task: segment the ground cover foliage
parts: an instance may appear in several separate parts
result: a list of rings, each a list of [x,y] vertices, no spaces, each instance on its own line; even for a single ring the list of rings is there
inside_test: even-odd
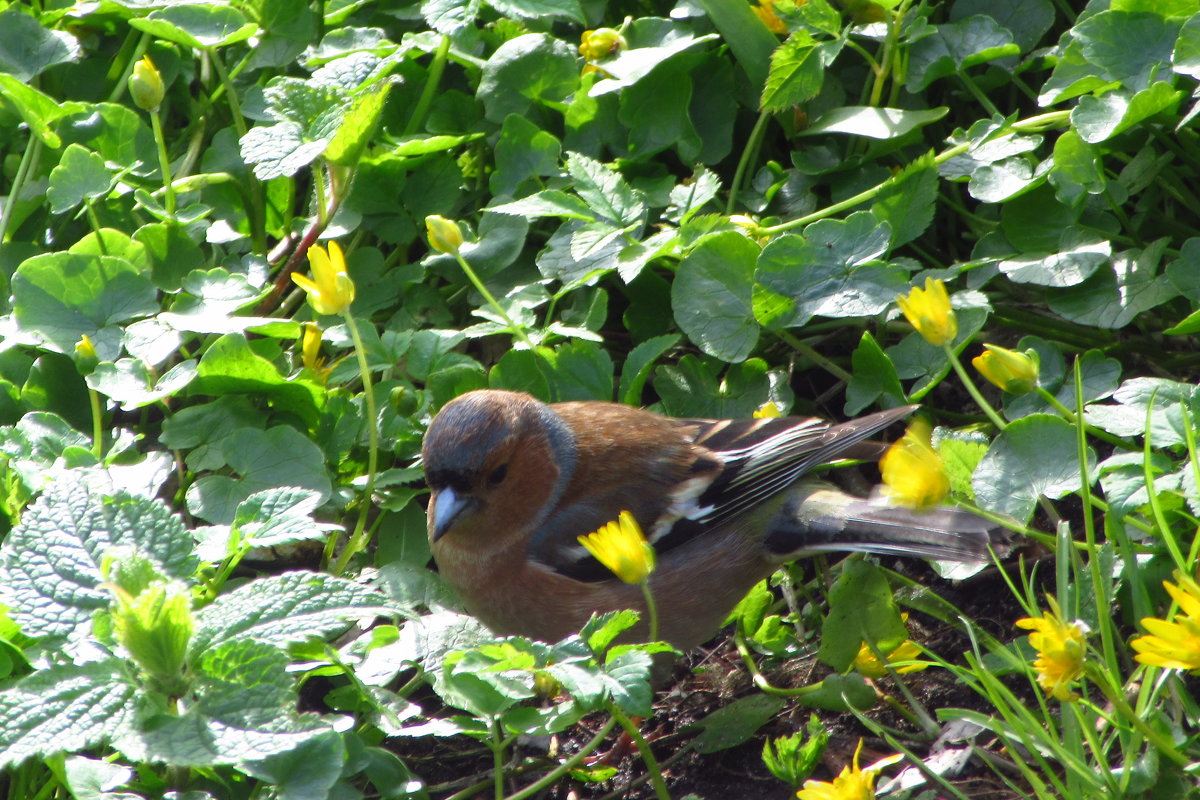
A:
[[[1191,670],[1200,669],[1196,333],[1200,332],[1199,0],[949,2],[476,0],[177,3],[45,0],[0,9],[0,297],[0,765],[9,798],[255,797],[696,796],[1174,798],[1196,795],[1200,729]],[[1021,532],[1011,554],[960,584],[923,567],[861,558],[782,571],[741,604],[727,633],[678,665],[665,690],[651,687],[654,645],[613,644],[632,620],[619,614],[557,644],[494,638],[461,612],[428,565],[418,447],[430,415],[458,393],[481,387],[520,389],[547,400],[611,399],[681,416],[734,417],[777,412],[842,418],[907,402],[923,403],[954,496]],[[943,281],[957,324],[945,343],[898,313],[896,297]],[[596,761],[622,729],[633,744]]]

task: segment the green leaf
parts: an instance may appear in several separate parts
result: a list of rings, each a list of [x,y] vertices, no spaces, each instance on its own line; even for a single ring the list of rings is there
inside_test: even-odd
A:
[[[435,31],[448,36],[453,35],[472,25],[482,6],[482,0],[424,0],[421,4],[421,13],[429,26]]]
[[[254,174],[261,180],[290,176],[323,154],[343,123],[349,98],[346,91],[339,87],[291,78],[280,78],[273,81],[264,91],[273,118],[280,120],[277,124],[255,127],[239,139],[240,152],[245,163],[254,165]]]
[[[114,658],[77,666],[60,666],[41,670],[0,692],[0,765],[6,768],[18,765],[30,758],[48,756],[55,753],[81,751],[100,743],[131,722],[136,712],[137,689],[128,679],[124,665]]]
[[[768,292],[756,299],[755,314],[759,322],[773,330],[801,325],[817,314],[831,317],[870,316],[883,310],[909,285],[906,271],[873,262],[887,250],[890,236],[890,226],[880,222],[869,212],[861,211],[844,220],[821,220],[806,227],[803,237],[789,234],[774,239],[764,248],[758,260],[757,281]]]
[[[824,620],[818,658],[837,672],[844,672],[850,668],[864,641],[872,641],[884,654],[895,649],[908,638],[907,630],[894,603],[891,587],[880,568],[866,560],[856,559],[843,562],[843,570],[829,592],[830,609]]]
[[[240,762],[238,770],[272,786],[273,792],[282,800],[323,800],[331,795],[331,790],[340,777],[347,758],[345,741],[342,734],[330,730],[307,739],[294,748],[262,760]]]
[[[1079,103],[1071,113],[1072,124],[1084,141],[1094,144],[1108,140],[1151,116],[1174,109],[1183,96],[1183,92],[1174,89],[1170,82],[1160,81],[1131,96],[1127,92],[1115,91],[1106,93],[1098,97],[1092,96],[1081,98]]]
[[[629,224],[640,222],[646,209],[643,194],[631,186],[617,170],[579,153],[569,153],[566,165],[567,171],[574,180],[575,191],[596,214],[614,224]]]
[[[937,26],[934,33],[919,40],[912,45],[906,86],[912,92],[920,92],[935,80],[964,71],[972,66],[1006,57],[1020,55],[1020,49],[1013,39],[1013,34],[989,16],[973,16],[962,20]]]
[[[211,343],[199,363],[196,382],[192,389],[198,393],[217,395],[236,393],[246,393],[265,397],[282,409],[296,414],[307,423],[316,424],[323,401],[324,390],[313,383],[301,380],[286,380],[276,365],[256,353],[242,333],[231,333],[223,336]]]
[[[1071,36],[1078,41],[1083,58],[1108,80],[1118,82],[1131,93],[1148,88],[1153,80],[1168,71],[1181,26],[1179,19],[1169,20],[1157,13],[1108,10],[1090,16],[1080,21],[1071,31]]]
[[[597,97],[622,90],[637,83],[651,74],[660,64],[700,44],[712,42],[717,38],[714,33],[694,38],[686,35],[670,39],[660,46],[639,47],[621,51],[615,56],[604,61],[602,67],[608,75],[596,82],[590,92],[590,96]]]
[[[71,756],[66,759],[64,765],[65,783],[72,795],[79,800],[114,800],[112,792],[130,782],[133,777],[133,770],[128,767],[102,760],[89,758],[82,756]]]
[[[1182,27],[1177,38],[1172,55],[1173,67],[1175,72],[1194,78],[1200,79],[1200,15],[1194,15],[1189,17]]]
[[[933,154],[929,153],[913,161],[891,180],[887,182],[871,207],[871,212],[879,219],[888,224],[892,232],[891,246],[895,248],[914,240],[926,230],[933,220],[938,190],[937,170],[933,163]]]
[[[553,134],[543,130],[523,116],[512,114],[505,118],[494,150],[496,168],[489,180],[489,187],[493,195],[512,195],[522,183],[531,178],[538,178],[557,174],[561,143]],[[591,218],[585,206],[575,198],[562,192],[555,192],[568,203],[575,202],[584,210],[579,218]]]
[[[861,675],[855,672],[845,675],[830,675],[798,699],[802,706],[842,712],[852,709],[863,711],[874,706],[877,700],[876,689]]]
[[[135,28],[158,38],[198,50],[220,47],[246,40],[258,32],[258,26],[246,19],[241,12],[230,6],[204,5],[175,5],[153,11],[147,17],[130,19],[129,24]]]
[[[848,416],[856,416],[878,400],[883,407],[892,407],[905,404],[907,400],[894,365],[868,331],[864,332],[857,347],[852,355],[852,379],[847,383],[844,413]]]
[[[598,400],[609,401],[613,399],[613,362],[608,353],[593,342],[577,340],[559,347],[556,353],[555,364],[549,376],[554,389],[555,401]]]
[[[61,214],[88,200],[102,197],[108,193],[113,183],[113,176],[106,167],[103,158],[79,144],[71,144],[66,148],[60,161],[51,172],[47,193],[52,213]]]
[[[14,76],[17,80],[27,83],[50,67],[78,59],[81,52],[80,42],[67,31],[52,30],[39,24],[34,16],[20,11],[16,5],[0,14],[0,72]]]
[[[354,100],[337,130],[327,146],[325,154],[329,161],[335,164],[350,166],[355,166],[375,132],[392,83],[388,81],[381,81],[358,95]]]
[[[59,479],[23,514],[21,522],[0,546],[0,598],[9,608],[9,613],[27,635],[61,640],[90,631],[93,613],[109,608],[111,593],[102,587],[106,579],[102,566],[106,558],[130,551],[153,561],[165,576],[186,579],[191,577],[196,565],[192,539],[178,517],[161,502],[122,493],[108,497],[88,487],[81,479]]]
[[[940,120],[950,111],[945,106],[924,110],[910,110],[894,108],[863,106],[841,106],[822,114],[803,130],[798,135],[816,135],[830,133],[845,133],[883,140],[898,138],[916,129]]]
[[[762,86],[766,83],[771,55],[778,45],[778,39],[764,25],[751,8],[749,3],[729,2],[722,0],[697,0],[735,56],[737,61],[748,77],[752,87]]]
[[[196,627],[191,652],[197,655],[226,643],[249,639],[279,648],[315,637],[324,637],[343,629],[354,619],[391,614],[385,597],[376,590],[356,582],[317,572],[296,571],[254,580],[218,597],[213,603],[197,612]]]
[[[1118,329],[1130,324],[1143,312],[1162,304],[1177,296],[1178,292],[1166,276],[1159,273],[1159,264],[1165,251],[1166,239],[1159,239],[1141,250],[1128,251],[1114,255],[1108,269],[1100,269],[1080,285],[1052,294],[1048,299],[1049,307],[1056,313],[1069,320],[1099,328]]]
[[[535,353],[528,350],[509,350],[500,359],[489,373],[489,388],[524,392],[548,402],[552,397],[548,380],[543,370],[544,364]]]
[[[975,471],[973,485],[976,499],[983,508],[1007,514],[1023,522],[1031,517],[1039,497],[1060,498],[1080,488],[1080,465],[1077,461],[1076,430],[1061,418],[1045,414],[1034,414],[1010,423],[997,437]],[[1090,476],[1095,469],[1095,455],[1089,448],[1087,470]]]
[[[762,694],[751,694],[716,710],[697,723],[702,732],[692,741],[697,752],[707,754],[736,747],[750,740],[758,730],[768,723],[785,705],[783,698]]]
[[[676,321],[685,334],[705,352],[729,362],[742,362],[751,354],[758,339],[758,326],[754,318],[752,303],[755,263],[759,250],[758,246],[740,233],[730,231],[707,238],[679,264],[672,288],[672,306]]]
[[[510,113],[525,115],[544,101],[553,104],[562,103],[575,88],[579,80],[577,56],[565,42],[541,33],[529,33],[510,40],[501,45],[484,64],[476,97],[484,104],[487,119],[500,124]]]
[[[62,144],[62,138],[52,129],[55,122],[65,116],[86,110],[89,106],[76,102],[61,102],[26,84],[13,75],[0,73],[0,96],[12,104],[19,115],[43,144],[53,149],[58,149]]]
[[[958,0],[951,8],[950,14],[951,22],[977,15],[986,15],[994,20],[1012,33],[1023,54],[1033,49],[1054,24],[1056,13],[1052,0],[1010,0],[1004,3],[996,3],[991,0]]]
[[[622,368],[619,393],[619,401],[628,405],[637,406],[642,405],[642,392],[644,385],[652,370],[657,359],[677,345],[681,337],[675,334],[666,334],[646,340],[634,347],[627,355]]]
[[[1019,257],[1004,260],[999,263],[1000,270],[1015,282],[1057,287],[1075,286],[1083,282],[1098,270],[1111,257],[1111,242],[1097,238],[1093,232],[1071,227],[1062,232],[1061,251],[1056,253],[1022,252]]]
[[[546,217],[557,217],[590,221],[595,221],[596,215],[588,204],[579,198],[559,190],[544,190],[515,201],[487,207],[487,211],[503,214],[523,216],[531,218]]]
[[[332,489],[324,464],[323,453],[313,441],[289,426],[275,426],[264,431],[256,428],[246,428],[228,433],[222,445],[224,459],[237,475],[237,479],[222,475],[206,475],[195,482],[186,493],[189,512],[211,522],[227,525],[234,520],[237,507],[254,493],[284,486],[308,489],[317,493],[323,502],[330,497]]]
[[[831,54],[813,38],[808,31],[801,29],[794,32],[771,54],[769,72],[760,102],[760,109],[767,113],[776,113],[801,104],[816,96],[820,92],[826,68],[836,53]]]
[[[86,378],[87,385],[116,403],[125,411],[132,411],[152,404],[178,393],[188,385],[196,375],[196,362],[192,359],[181,361],[160,376],[139,358],[122,358],[114,362],[102,361]]]
[[[629,131],[627,158],[642,159],[674,146],[684,162],[692,162],[697,156],[703,144],[689,116],[694,91],[690,59],[674,58],[661,63],[643,80],[626,87],[621,93],[618,119]]]
[[[586,24],[586,18],[578,0],[488,0],[488,4],[505,16],[528,19],[566,19],[582,25]]]

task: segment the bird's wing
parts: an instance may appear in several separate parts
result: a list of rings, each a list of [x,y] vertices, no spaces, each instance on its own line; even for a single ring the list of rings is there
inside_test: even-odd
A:
[[[572,482],[574,487],[531,539],[529,556],[559,572],[583,581],[607,580],[613,576],[578,544],[577,537],[598,529],[625,508],[632,512],[660,556],[735,519],[787,488],[813,466],[836,458],[857,443],[913,411],[907,406],[836,425],[814,418],[780,418],[737,420],[674,420],[650,415],[630,418],[627,436],[610,446],[590,448],[587,463],[602,465],[607,457],[623,466],[619,478],[582,471]],[[646,433],[646,445],[639,446],[640,423],[669,425]],[[576,432],[586,435],[587,427],[576,420]]]

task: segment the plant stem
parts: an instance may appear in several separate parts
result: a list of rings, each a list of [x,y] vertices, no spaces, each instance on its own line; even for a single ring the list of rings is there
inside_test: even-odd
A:
[[[378,455],[378,425],[376,405],[365,348],[358,328],[351,314],[348,310],[343,316],[353,340],[360,371],[365,400],[369,449],[366,481],[360,503],[358,519],[354,531],[332,570],[334,575],[341,575],[352,558],[365,547],[370,535],[366,528],[366,523],[371,504],[377,469]],[[326,562],[331,554],[331,549],[326,555]],[[336,537],[331,537],[330,542],[336,542]]]
[[[104,434],[103,419],[103,413],[99,393],[90,387],[88,387],[88,393],[92,418],[93,434],[93,453],[98,460],[103,457],[103,438]]]
[[[421,94],[410,118],[402,134],[406,136],[415,134],[423,123],[439,86],[447,61],[451,45],[451,36],[443,35],[431,61]]]
[[[536,350],[534,344],[528,337],[523,328],[513,321],[500,305],[459,251],[453,254],[460,266],[474,287],[484,298],[493,311],[503,320],[515,337],[521,341],[531,352]]]
[[[159,111],[150,112],[151,123],[156,145],[165,196],[164,200],[167,213],[173,217],[176,210],[176,200],[172,180],[169,157],[167,151],[163,128]]]
[[[726,207],[726,214],[732,214],[736,206],[737,197],[750,163],[765,133],[765,127],[771,115],[766,112],[762,112],[756,121],[737,164],[732,182],[728,201]]]
[[[515,793],[509,796],[506,800],[523,800],[540,792],[557,781],[580,763],[604,740],[617,724],[616,716],[611,716],[608,720],[592,738],[579,751],[538,780]]]
[[[9,233],[9,225],[16,205],[29,175],[39,162],[42,148],[42,140],[31,132],[28,141],[12,183],[9,189],[7,199],[0,220],[0,243],[7,242]]]
[[[649,583],[648,579],[641,582],[640,584],[646,604],[649,632],[647,640],[653,642],[658,640],[658,618],[657,607]]]
[[[637,727],[621,709],[613,703],[609,701],[608,710],[634,742],[643,761],[646,765],[658,800],[670,800],[670,796],[661,773],[661,769],[655,756]]]

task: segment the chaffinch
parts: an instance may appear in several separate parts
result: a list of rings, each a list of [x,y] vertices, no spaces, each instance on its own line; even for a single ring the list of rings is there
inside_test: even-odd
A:
[[[920,513],[844,494],[825,485],[796,482],[813,466],[843,456],[916,407],[891,409],[841,424],[795,417],[736,420],[677,419],[610,402],[543,403],[524,393],[480,389],[460,396],[441,409],[426,432],[422,456],[432,496],[428,506],[428,532],[439,571],[458,592],[468,610],[496,632],[555,641],[581,629],[593,612],[645,608],[641,587],[623,583],[584,550],[577,540],[629,510],[658,554],[650,584],[659,612],[660,638],[684,650],[710,639],[749,589],[788,560],[825,551],[861,551],[963,561],[987,559],[990,523],[964,510],[943,507]]]

